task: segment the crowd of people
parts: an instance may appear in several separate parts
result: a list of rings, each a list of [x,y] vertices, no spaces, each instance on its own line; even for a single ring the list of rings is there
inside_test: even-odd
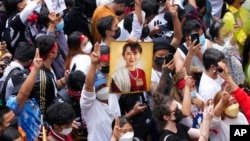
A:
[[[250,0],[64,0],[66,9],[58,13],[50,11],[44,0],[0,0],[0,141],[7,141],[148,141],[229,141],[230,125],[250,125],[250,60]],[[144,49],[143,42],[149,42],[153,43],[151,75],[150,86],[145,85],[146,81],[145,70],[135,67]],[[121,55],[124,59],[126,65],[110,75],[110,58],[111,43],[117,41],[125,42]]]

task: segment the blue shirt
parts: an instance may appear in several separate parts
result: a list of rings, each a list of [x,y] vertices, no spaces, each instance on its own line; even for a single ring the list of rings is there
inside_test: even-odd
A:
[[[34,98],[30,99],[28,99],[22,108],[20,108],[16,100],[16,96],[13,96],[8,100],[6,105],[12,109],[18,119],[18,123],[20,127],[21,126],[24,131],[25,131],[26,135],[28,141],[35,141],[37,138],[39,134],[39,127],[41,123],[40,119],[41,115],[41,112],[39,106],[35,100]]]

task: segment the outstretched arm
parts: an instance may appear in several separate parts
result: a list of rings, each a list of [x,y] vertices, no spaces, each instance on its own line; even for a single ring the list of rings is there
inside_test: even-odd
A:
[[[24,104],[29,97],[34,85],[36,78],[36,77],[39,72],[40,68],[42,64],[42,59],[40,57],[38,48],[37,47],[35,57],[33,61],[34,67],[31,71],[30,73],[22,85],[17,95],[16,101],[17,99],[17,104],[21,105],[20,106],[20,108],[22,108]]]
[[[93,89],[95,77],[96,71],[98,65],[100,54],[100,47],[99,43],[96,43],[94,47],[94,50],[91,55],[91,64],[88,74],[86,75],[85,90],[89,92],[94,92],[94,87]]]

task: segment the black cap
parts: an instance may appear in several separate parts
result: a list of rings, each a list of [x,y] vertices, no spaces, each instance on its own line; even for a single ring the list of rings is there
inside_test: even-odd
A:
[[[110,47],[107,45],[102,45],[100,46],[101,52],[100,50],[101,54],[101,55],[108,54],[110,54]]]
[[[153,45],[153,50],[154,52],[158,50],[163,49],[169,50],[169,52],[173,53],[177,50],[170,44],[171,41],[167,39],[162,37],[157,37],[159,38],[153,38],[154,46]]]
[[[187,3],[184,7],[184,10],[180,8],[178,8],[178,14],[180,18],[182,18],[186,16],[192,12],[193,11],[195,11],[194,7],[192,5],[188,4]]]
[[[76,91],[81,91],[85,82],[85,75],[82,71],[78,70],[71,72],[70,73],[66,82],[68,88],[73,90]]]

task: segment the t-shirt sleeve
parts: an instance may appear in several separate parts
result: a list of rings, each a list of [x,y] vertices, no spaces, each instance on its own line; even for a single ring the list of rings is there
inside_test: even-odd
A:
[[[12,98],[11,96],[7,102],[6,107],[7,105],[10,109],[11,107],[11,110],[16,114],[14,115],[19,115],[21,110],[19,107],[19,105],[18,105],[16,100],[16,96],[12,96]]]

